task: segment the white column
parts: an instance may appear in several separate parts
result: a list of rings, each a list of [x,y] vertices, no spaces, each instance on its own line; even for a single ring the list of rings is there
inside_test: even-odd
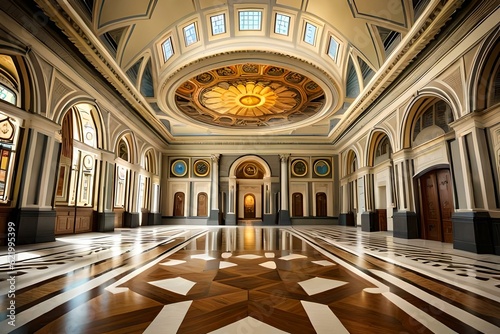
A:
[[[219,154],[213,154],[211,155],[212,165],[212,195],[211,193],[212,200],[211,209],[214,210],[219,210],[219,166],[218,164],[220,156]]]
[[[236,195],[236,178],[235,176],[231,176],[229,179],[229,189],[228,204],[229,208],[228,209],[228,213],[235,213]]]
[[[288,195],[288,160],[290,155],[288,154],[280,154],[281,168],[281,210],[288,210],[288,204],[289,200]]]

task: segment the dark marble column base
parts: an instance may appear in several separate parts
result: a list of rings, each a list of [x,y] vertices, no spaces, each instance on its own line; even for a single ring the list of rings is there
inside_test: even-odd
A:
[[[291,221],[289,211],[287,210],[280,210],[279,213],[278,220],[278,224],[281,225],[291,225]]]
[[[56,212],[55,210],[22,209],[17,213],[16,226],[16,244],[28,244],[55,241],[55,234]]]
[[[139,213],[124,212],[124,227],[133,228],[135,228],[139,226]]]
[[[269,226],[276,225],[277,220],[277,216],[274,214],[264,214],[263,221],[263,225]]]
[[[349,212],[347,213],[341,213],[339,216],[339,225],[344,226],[355,226],[354,218],[354,214],[353,212]]]
[[[100,232],[109,232],[114,231],[115,212],[97,212],[95,215],[97,223],[97,231]]]
[[[231,226],[237,225],[236,215],[233,213],[227,213],[226,216],[225,225],[233,225]]]
[[[361,215],[361,221],[362,231],[368,232],[372,232],[379,231],[378,219],[377,214],[375,211],[366,211],[368,212],[363,212]]]
[[[209,218],[207,222],[207,225],[220,225],[221,219],[219,210],[213,210],[213,208],[210,212],[210,214]]]
[[[393,214],[393,236],[399,238],[412,239],[419,238],[419,232],[418,221],[416,213],[411,211],[395,211]]]
[[[489,253],[493,254],[494,250],[491,219],[488,212],[457,212],[452,215],[453,233],[453,248],[481,254]]]

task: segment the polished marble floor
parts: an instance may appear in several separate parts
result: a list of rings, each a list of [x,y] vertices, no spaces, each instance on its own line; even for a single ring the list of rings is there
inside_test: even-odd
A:
[[[362,232],[360,228],[336,226],[268,227],[247,225],[235,227],[179,226],[153,226],[134,229],[118,229],[112,233],[92,233],[60,237],[55,242],[16,247],[14,263],[7,248],[0,248],[0,333],[269,333],[500,333],[500,256],[477,254],[454,250],[451,244],[421,240],[394,239],[389,232]]]

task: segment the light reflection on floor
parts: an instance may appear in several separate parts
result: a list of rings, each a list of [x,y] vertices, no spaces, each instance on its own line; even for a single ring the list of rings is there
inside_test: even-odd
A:
[[[480,255],[455,250],[448,244],[394,238],[387,232],[365,233],[356,228],[333,226],[311,226],[282,228],[245,225],[240,227],[143,227],[136,229],[118,229],[113,233],[97,233],[68,236],[51,243],[19,247],[16,265],[18,289],[18,328],[42,333],[68,331],[75,332],[129,331],[205,333],[249,329],[257,333],[295,333],[322,332],[333,326],[340,332],[362,333],[383,332],[483,332],[500,331],[500,256]],[[3,278],[0,282],[3,310],[9,301],[6,297],[8,268],[5,262],[0,267]],[[5,321],[0,324],[0,329],[7,327]],[[409,281],[411,286],[401,289]],[[7,254],[3,249],[0,259]],[[435,313],[436,302],[440,311]]]

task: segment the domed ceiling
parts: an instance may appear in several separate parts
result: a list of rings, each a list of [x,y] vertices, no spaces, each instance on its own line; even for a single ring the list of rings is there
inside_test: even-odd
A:
[[[176,91],[175,102],[180,111],[193,120],[214,126],[237,128],[271,127],[300,122],[318,113],[324,105],[325,99],[325,93],[317,83],[304,75],[281,67],[258,64],[246,63],[214,69],[200,74],[184,82]]]
[[[137,113],[152,129],[169,143],[218,141],[222,138],[230,138],[227,142],[254,139],[256,132],[268,136],[268,142],[276,142],[269,136],[278,136],[280,142],[300,143],[315,137],[315,143],[331,144],[353,125],[434,37],[462,2],[458,0],[436,0],[420,1],[398,0],[280,0],[266,1],[232,0],[34,0],[37,4],[130,104]]]

